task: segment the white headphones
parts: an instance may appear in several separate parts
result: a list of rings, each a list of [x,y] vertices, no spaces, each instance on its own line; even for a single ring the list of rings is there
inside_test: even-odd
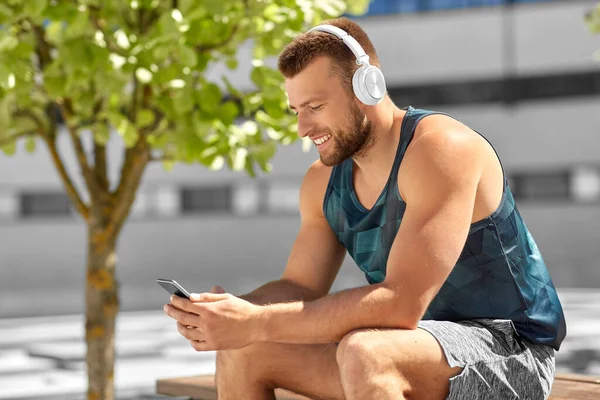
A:
[[[384,77],[382,71],[375,66],[370,65],[368,56],[360,44],[355,39],[342,29],[331,25],[318,25],[308,31],[320,31],[332,34],[342,40],[350,49],[356,57],[356,63],[360,66],[353,75],[352,83],[354,92],[357,98],[363,103],[367,105],[375,105],[382,101],[386,93],[386,86]]]

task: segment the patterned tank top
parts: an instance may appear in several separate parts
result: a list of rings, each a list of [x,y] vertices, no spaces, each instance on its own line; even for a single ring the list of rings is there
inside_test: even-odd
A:
[[[423,319],[456,321],[487,318],[512,320],[518,334],[530,342],[549,345],[558,350],[566,334],[566,322],[561,304],[545,263],[535,241],[520,214],[504,173],[504,187],[501,201],[498,207],[490,216],[471,225],[465,245],[455,266],[424,314]],[[353,187],[353,158],[333,167],[324,200],[323,209],[329,224],[339,240],[364,274],[369,284],[382,282],[386,275],[386,264],[391,247],[401,223],[406,205],[399,193],[397,182],[398,169],[418,123],[423,117],[434,114],[451,115],[440,112],[418,109],[409,106],[402,122],[400,139],[392,169],[385,187],[372,208],[368,210],[359,202]]]

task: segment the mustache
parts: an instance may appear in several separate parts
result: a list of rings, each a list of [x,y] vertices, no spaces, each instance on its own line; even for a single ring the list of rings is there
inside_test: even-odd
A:
[[[328,128],[321,128],[317,129],[314,129],[308,132],[307,135],[309,137],[318,134],[333,134],[333,130],[332,130]]]

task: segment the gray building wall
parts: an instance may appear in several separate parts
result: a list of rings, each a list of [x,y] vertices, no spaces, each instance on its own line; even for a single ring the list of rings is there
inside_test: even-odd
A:
[[[157,277],[174,278],[192,290],[203,291],[218,283],[235,293],[248,291],[281,274],[300,224],[296,211],[298,186],[306,169],[318,156],[314,149],[304,153],[299,142],[291,146],[280,148],[273,162],[274,172],[258,180],[250,180],[244,174],[227,171],[211,172],[200,167],[178,165],[169,174],[159,165],[151,165],[146,172],[133,215],[125,228],[119,244],[118,272],[122,287],[123,309],[150,309],[162,305],[167,299],[154,281]],[[388,85],[500,76],[508,71],[523,75],[562,71],[593,70],[600,67],[590,56],[600,47],[600,42],[586,31],[582,17],[595,0],[523,5],[509,13],[499,8],[425,14],[366,18],[360,20],[378,47]],[[13,157],[0,156],[0,316],[82,312],[85,257],[85,227],[78,217],[19,219],[19,194],[27,190],[62,189],[57,175],[42,144],[33,156],[21,151]],[[564,168],[576,174],[579,166],[599,166],[600,97],[534,101],[511,107],[496,104],[442,107],[436,109],[452,114],[487,137],[497,150],[508,173]],[[526,202],[518,205],[543,254],[558,287],[598,287],[600,283],[600,204],[596,203],[564,202],[560,203]],[[184,185],[208,185],[232,184],[235,189],[235,214],[183,215],[180,211],[180,187]],[[282,189],[272,197],[272,207],[282,211],[255,215],[256,203],[247,199],[260,195],[264,183]],[[366,283],[351,259],[347,257],[334,290]],[[248,50],[241,49],[240,70],[230,75],[239,86],[248,87]],[[113,184],[119,167],[119,140],[114,136],[110,148]],[[67,169],[81,182],[69,143],[62,139],[60,150],[69,155]],[[513,56],[506,57],[507,40],[513,41]],[[502,33],[505,26],[513,26],[509,36]],[[215,78],[224,71],[214,68]]]

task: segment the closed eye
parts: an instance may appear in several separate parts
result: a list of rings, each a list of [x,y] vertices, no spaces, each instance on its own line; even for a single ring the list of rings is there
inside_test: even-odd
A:
[[[324,104],[319,105],[314,107],[309,107],[311,111],[317,111],[323,108]]]

